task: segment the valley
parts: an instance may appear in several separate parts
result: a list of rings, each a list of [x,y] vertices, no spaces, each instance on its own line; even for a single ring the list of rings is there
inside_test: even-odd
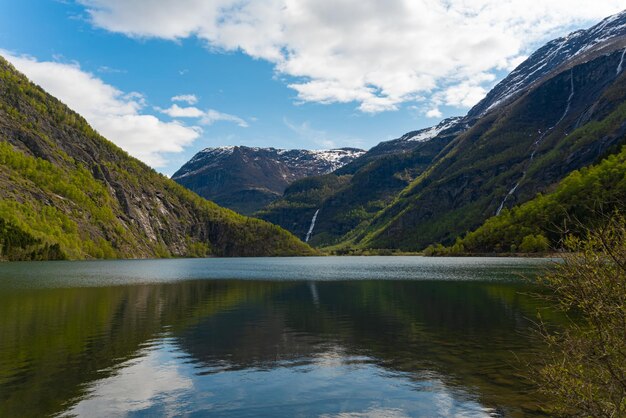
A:
[[[382,250],[403,251],[419,251],[438,243],[450,246],[459,238],[491,218],[531,200],[538,195],[552,193],[570,173],[603,162],[606,157],[620,154],[626,139],[623,104],[626,100],[626,80],[623,69],[626,46],[626,12],[610,17],[587,30],[580,30],[549,42],[531,55],[498,84],[464,116],[446,119],[433,127],[407,133],[397,139],[383,142],[331,172],[315,176],[308,175],[290,182],[279,199],[275,197],[254,213],[255,216],[281,226],[312,245],[334,253],[359,252]],[[616,195],[621,196],[623,184],[613,184]],[[612,210],[623,211],[623,204],[609,205]],[[558,240],[551,239],[548,245],[558,247]],[[488,252],[509,251],[499,247]]]

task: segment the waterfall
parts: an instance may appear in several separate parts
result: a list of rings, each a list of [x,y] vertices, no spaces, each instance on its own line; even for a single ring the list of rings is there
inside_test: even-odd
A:
[[[520,184],[521,182],[521,178],[515,185],[507,194],[499,206],[499,207],[496,212],[496,216],[499,215],[503,208],[509,196],[511,196],[515,191]],[[522,179],[523,179],[525,175],[525,171],[522,175]]]
[[[618,75],[622,72],[623,68],[623,64],[626,53],[626,48],[625,48],[621,56],[621,58],[619,64],[617,68],[616,75]]]
[[[305,238],[305,242],[308,242],[314,229],[316,220],[320,209],[317,209],[313,216],[312,220],[311,221],[310,227],[307,233]]]
[[[545,137],[561,123],[569,112],[571,107],[571,103],[575,93],[574,86],[573,68],[571,69],[570,86],[570,93],[567,100],[564,112],[558,121],[542,133],[543,132],[539,131],[540,135],[533,143],[531,147],[532,149],[528,162],[521,176],[514,186],[509,191],[505,196],[498,208],[495,215],[498,216],[504,207],[505,204],[509,197],[514,194],[516,190],[524,179],[526,177],[528,165],[533,161],[539,146]],[[625,57],[623,53],[622,58]]]
[[[568,97],[566,107],[563,114],[559,120],[558,119],[557,123],[550,128],[551,129],[555,128],[566,116],[568,114],[571,107],[571,103],[575,93],[574,84],[573,69],[573,67],[571,71],[570,86],[570,94]]]

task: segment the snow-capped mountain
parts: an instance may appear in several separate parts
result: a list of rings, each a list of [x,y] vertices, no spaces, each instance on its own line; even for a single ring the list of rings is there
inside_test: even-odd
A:
[[[555,72],[558,72],[616,50],[626,48],[626,10],[615,15],[608,17],[596,25],[588,29],[575,31],[566,36],[552,40],[536,51],[490,91],[485,98],[472,108],[467,115],[468,119],[475,119],[500,106],[510,102],[534,85],[538,84]]]
[[[303,239],[308,235],[310,244],[350,248],[356,244],[365,248],[395,248],[418,250],[434,242],[452,243],[457,236],[480,225],[487,218],[551,190],[568,174],[620,150],[626,142],[626,124],[623,114],[623,105],[626,101],[626,11],[604,20],[590,29],[578,31],[548,43],[533,54],[490,92],[466,117],[445,120],[436,126],[408,133],[396,139],[381,143],[353,162],[318,181],[311,179],[300,180],[287,189],[283,198],[270,206],[260,216],[289,230]]]
[[[281,149],[238,146],[224,146],[226,147],[207,148],[199,152],[173,175],[174,180],[204,197],[225,206],[243,213],[252,213],[278,197],[290,183],[301,178],[329,173],[351,162],[366,152],[364,150],[349,148],[326,150]]]
[[[397,141],[411,141],[424,142],[433,139],[441,133],[453,130],[455,131],[463,127],[457,126],[463,121],[464,117],[452,117],[443,120],[438,124],[432,127],[427,128],[410,132],[397,139]]]
[[[343,174],[353,174],[365,165],[382,157],[394,154],[404,154],[413,151],[425,143],[433,140],[436,138],[442,147],[448,142],[468,128],[467,119],[464,117],[452,117],[443,120],[435,126],[430,127],[409,132],[396,139],[381,142],[372,148],[354,162],[339,170]]]
[[[471,109],[466,116],[449,118],[432,127],[409,132],[396,139],[382,142],[370,150],[360,161],[369,161],[380,156],[401,152],[413,151],[418,142],[430,141],[435,138],[456,136],[468,129],[483,115],[511,102],[552,76],[574,66],[619,49],[625,50],[616,72],[626,68],[626,10],[615,15],[608,17],[591,28],[575,31],[566,36],[552,40],[536,51],[493,88],[486,97]]]

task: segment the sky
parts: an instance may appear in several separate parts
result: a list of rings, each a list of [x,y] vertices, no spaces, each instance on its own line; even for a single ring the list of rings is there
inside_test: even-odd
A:
[[[96,130],[125,150],[166,175],[171,175],[202,148],[229,145],[316,149],[345,147],[370,148],[381,141],[397,138],[406,132],[434,125],[446,117],[463,115],[530,53],[549,40],[592,25],[626,7],[622,0],[160,0],[0,0],[0,54],[35,82],[84,116]]]

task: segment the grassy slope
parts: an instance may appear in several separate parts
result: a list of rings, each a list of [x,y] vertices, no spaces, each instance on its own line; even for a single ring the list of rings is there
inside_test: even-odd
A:
[[[358,226],[368,222],[382,209],[392,202],[395,196],[424,171],[452,138],[443,137],[427,142],[415,142],[411,151],[404,149],[395,154],[371,156],[367,154],[331,174],[301,180],[292,184],[285,192],[283,197],[255,215],[261,218],[280,225],[291,231],[300,237],[304,237],[308,231],[312,217],[316,210],[320,211],[310,243],[317,246],[327,246],[338,242]]]
[[[578,235],[594,225],[605,221],[605,216],[609,216],[616,211],[623,213],[626,211],[626,146],[619,154],[609,156],[598,164],[590,167],[574,171],[561,181],[554,191],[546,195],[541,194],[532,200],[509,210],[505,210],[498,216],[491,217],[482,226],[460,238],[453,246],[446,248],[439,246],[429,248],[429,253],[446,254],[508,252],[527,252],[544,251],[550,248],[560,248],[565,236],[573,234]]]
[[[371,222],[348,235],[343,247],[372,248],[398,248],[406,250],[419,250],[434,242],[452,243],[458,235],[476,228],[494,213],[507,192],[527,168],[527,173],[513,199],[509,199],[507,207],[532,199],[537,193],[547,191],[570,172],[595,162],[610,150],[617,151],[616,145],[624,142],[623,124],[626,114],[624,103],[626,96],[626,76],[622,75],[616,80],[614,69],[620,54],[615,53],[575,67],[574,78],[576,93],[567,117],[544,138],[531,165],[527,166],[529,153],[538,131],[554,124],[562,116],[570,90],[571,72],[567,71],[556,75],[505,108],[484,117],[467,132],[458,137],[449,147],[445,156],[437,161],[398,196],[393,204],[377,214]]]
[[[0,57],[0,218],[13,229],[38,241],[43,247],[59,245],[62,255],[73,259],[118,257],[122,258],[213,255],[226,256],[279,255],[312,254],[312,250],[289,233],[281,228],[263,221],[242,216],[203,199],[133,158],[94,131],[82,117],[29,81]],[[0,247],[0,258],[11,258]],[[16,258],[35,258],[30,255]]]

